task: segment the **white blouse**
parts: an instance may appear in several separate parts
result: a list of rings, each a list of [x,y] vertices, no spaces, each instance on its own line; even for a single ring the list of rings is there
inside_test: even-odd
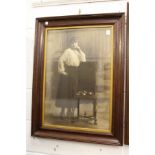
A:
[[[86,59],[85,54],[81,49],[80,51],[74,50],[70,48],[66,49],[62,55],[60,57],[58,63],[58,69],[59,73],[64,73],[65,71],[65,64],[68,66],[73,66],[78,67],[80,64],[80,62],[86,62]]]

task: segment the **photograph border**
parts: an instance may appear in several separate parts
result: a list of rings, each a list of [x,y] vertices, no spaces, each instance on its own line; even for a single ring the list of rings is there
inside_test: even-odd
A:
[[[113,31],[113,25],[95,25],[91,26],[87,25],[89,26],[76,26],[64,27],[60,27],[46,28],[45,31],[45,36],[44,57],[44,64],[43,87],[43,92],[42,109],[42,128],[46,128],[48,129],[52,128],[57,129],[72,130],[70,131],[74,130],[76,132],[81,131],[88,132],[90,131],[94,133],[103,133],[104,135],[105,131],[107,133],[111,133],[112,125],[112,91],[113,75],[113,51],[114,53],[113,44],[114,40],[113,35],[114,35]],[[110,129],[108,130],[101,129],[97,129],[82,127],[73,127],[62,125],[44,125],[44,110],[45,102],[44,104],[45,98],[44,100],[45,94],[45,82],[46,76],[45,78],[46,72],[45,74],[46,68],[46,58],[47,36],[47,31],[50,30],[62,30],[71,29],[88,28],[108,28],[111,27],[112,29],[112,36],[111,43],[112,47],[111,54],[112,54],[111,59],[111,64],[110,62],[111,67],[110,86],[110,95],[109,112],[110,110],[109,115],[110,116],[109,119]]]

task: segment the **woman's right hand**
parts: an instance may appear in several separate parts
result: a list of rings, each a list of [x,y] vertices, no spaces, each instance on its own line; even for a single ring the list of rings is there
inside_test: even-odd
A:
[[[64,71],[65,72],[62,72],[60,73],[66,76],[68,75],[68,73]]]

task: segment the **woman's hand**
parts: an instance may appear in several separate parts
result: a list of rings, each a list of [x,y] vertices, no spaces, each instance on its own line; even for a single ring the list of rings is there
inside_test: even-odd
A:
[[[68,75],[68,73],[64,71],[65,72],[62,72],[60,73],[66,76]]]
[[[74,47],[79,51],[81,51],[81,49],[78,44]]]

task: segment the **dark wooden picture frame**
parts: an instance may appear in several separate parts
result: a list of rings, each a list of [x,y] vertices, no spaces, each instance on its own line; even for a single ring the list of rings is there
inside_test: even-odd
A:
[[[127,11],[126,26],[126,80],[125,84],[126,83],[125,100],[125,130],[124,139],[124,143],[127,145],[129,145],[129,3],[127,3]]]
[[[33,136],[58,139],[79,141],[86,142],[105,144],[112,145],[123,145],[124,133],[123,125],[124,119],[124,92],[126,88],[124,83],[125,79],[125,70],[124,65],[126,60],[125,58],[126,54],[125,31],[125,13],[115,13],[111,14],[104,14],[82,15],[73,16],[51,17],[36,18],[35,39],[34,62],[33,77],[33,81],[32,104],[32,124],[31,135]],[[94,25],[112,25],[114,29],[113,48],[114,53],[113,54],[113,64],[112,99],[112,126],[110,134],[106,132],[100,133],[89,132],[70,130],[66,130],[62,128],[44,128],[42,125],[42,118],[43,104],[42,104],[44,96],[43,90],[45,57],[44,58],[45,36],[46,28],[57,27],[82,26],[92,26]]]

